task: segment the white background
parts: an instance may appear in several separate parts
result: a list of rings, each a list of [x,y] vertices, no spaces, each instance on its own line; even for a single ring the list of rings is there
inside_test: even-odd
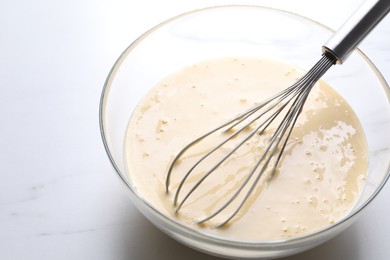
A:
[[[336,30],[362,0],[329,0],[325,1],[307,0],[232,1],[126,0],[95,1],[69,0],[65,1],[53,0],[0,0],[0,218],[0,259],[188,259],[218,259],[195,251],[180,244],[160,232],[141,215],[130,202],[125,188],[109,163],[101,141],[98,122],[98,106],[101,90],[110,68],[122,51],[138,36],[146,30],[164,20],[180,13],[207,6],[226,4],[258,4],[286,9],[316,20]],[[337,237],[314,249],[286,259],[388,259],[390,252],[390,225],[388,219],[390,211],[390,184],[388,184],[368,209],[354,225]],[[374,31],[360,47],[382,72],[386,80],[390,83],[390,15]]]

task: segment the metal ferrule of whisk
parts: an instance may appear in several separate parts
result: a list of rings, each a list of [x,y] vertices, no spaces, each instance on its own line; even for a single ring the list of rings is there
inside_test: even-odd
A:
[[[298,117],[312,88],[334,63],[342,64],[363,39],[380,21],[390,11],[390,0],[367,0],[358,9],[330,39],[322,47],[323,54],[319,61],[298,81],[289,87],[230,120],[199,137],[183,148],[172,161],[166,177],[166,193],[170,192],[171,175],[180,160],[190,149],[209,136],[219,131],[231,132],[227,137],[215,146],[211,148],[195,162],[183,176],[174,194],[174,204],[177,213],[188,199],[199,187],[212,174],[234,153],[256,134],[262,134],[277,117],[281,118],[279,125],[275,128],[267,145],[238,188],[222,205],[209,215],[198,221],[199,225],[217,216],[236,200],[240,200],[234,210],[229,212],[227,216],[218,226],[223,226],[234,218],[247,201],[267,169],[273,175],[276,170]],[[224,145],[240,135],[244,137],[231,150],[199,178],[185,194],[181,194],[183,186],[201,163]],[[243,136],[245,128],[257,121],[256,126]],[[238,196],[244,192],[244,196]]]

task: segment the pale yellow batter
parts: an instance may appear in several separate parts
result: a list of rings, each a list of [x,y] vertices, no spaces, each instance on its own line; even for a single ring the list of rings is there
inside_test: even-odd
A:
[[[273,61],[251,58],[225,58],[195,64],[165,78],[145,96],[136,109],[130,121],[125,141],[125,153],[129,176],[138,194],[163,213],[200,231],[227,238],[247,240],[261,240],[280,239],[303,235],[326,227],[338,221],[350,212],[364,186],[364,181],[367,170],[367,151],[364,133],[356,116],[347,103],[329,86],[321,81],[313,89],[290,139],[276,173],[270,180],[262,178],[254,193],[244,207],[228,225],[223,228],[213,228],[231,213],[236,204],[201,227],[194,222],[210,214],[234,192],[248,173],[258,156],[272,131],[268,131],[264,136],[256,135],[244,146],[243,150],[233,156],[199,187],[184,205],[178,214],[174,214],[173,195],[186,170],[206,149],[217,142],[212,138],[201,143],[189,153],[185,155],[173,172],[169,194],[165,193],[165,181],[168,168],[173,159],[180,150],[192,140],[263,100],[289,86],[302,76],[302,71],[288,65]],[[217,159],[213,156],[198,169],[183,188],[182,196]],[[219,151],[217,155],[224,155],[234,146],[234,141]]]

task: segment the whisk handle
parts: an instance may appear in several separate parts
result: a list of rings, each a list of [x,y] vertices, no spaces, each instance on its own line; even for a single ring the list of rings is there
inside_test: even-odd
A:
[[[325,44],[322,48],[323,53],[329,53],[335,57],[339,63],[343,63],[347,59],[349,55],[373,28],[387,15],[390,10],[390,0],[368,0],[363,3],[341,27]]]

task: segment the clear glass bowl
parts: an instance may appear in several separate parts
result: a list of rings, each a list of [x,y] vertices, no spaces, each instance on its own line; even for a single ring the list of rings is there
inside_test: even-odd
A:
[[[323,230],[298,238],[269,241],[235,241],[209,236],[191,229],[160,213],[137,193],[126,171],[124,160],[124,138],[128,122],[133,110],[140,99],[159,81],[167,75],[184,66],[207,59],[230,56],[251,56],[275,59],[308,70],[320,58],[322,45],[333,33],[330,29],[316,22],[295,14],[279,10],[253,6],[225,6],[202,9],[180,15],[162,23],[143,34],[127,48],[117,60],[108,76],[103,89],[100,106],[100,125],[103,142],[109,158],[117,173],[128,188],[132,201],[145,216],[160,229],[177,240],[198,250],[223,257],[248,259],[253,258],[276,258],[300,252],[316,246],[333,237],[349,226],[374,198],[382,188],[389,176],[390,154],[390,124],[389,87],[377,69],[362,52],[356,50],[342,66],[334,66],[323,78],[340,93],[349,103],[360,119],[368,141],[369,165],[366,188],[352,212],[342,220]]]

